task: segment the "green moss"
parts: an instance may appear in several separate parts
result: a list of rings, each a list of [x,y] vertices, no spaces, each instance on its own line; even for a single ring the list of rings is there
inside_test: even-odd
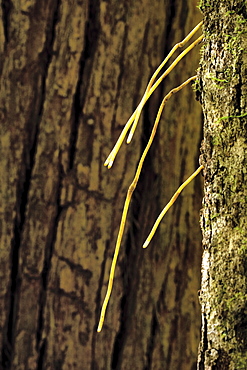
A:
[[[229,83],[229,81],[225,79],[220,79],[215,77],[211,77],[211,79],[218,82]]]
[[[233,115],[220,117],[215,123],[218,123],[223,120],[227,120],[237,118],[241,118],[247,116],[247,112],[244,113],[240,115]]]
[[[225,34],[225,39],[224,48],[232,53],[233,56],[235,57],[239,56],[242,52],[246,52],[243,50],[245,49],[240,46],[242,43],[241,44],[241,39],[242,35],[247,33],[246,24],[246,19],[241,15],[237,15],[234,17],[233,15],[229,15],[229,16],[233,23],[233,19],[234,21],[234,27],[233,32],[229,26],[230,33]]]
[[[212,220],[219,216],[220,214],[221,213],[217,213],[213,215],[209,218]]]
[[[208,1],[200,0],[197,6],[197,9],[198,7],[200,11],[204,12],[206,8],[211,6],[210,1]]]
[[[247,354],[237,354],[234,360],[235,369],[238,370],[245,370],[247,367]]]
[[[201,92],[200,82],[199,79],[196,79],[192,85],[192,89],[196,92]]]
[[[220,143],[221,141],[219,136],[214,136],[216,137],[213,137],[211,142],[213,146],[217,146],[221,144]]]
[[[219,88],[217,89],[222,89],[226,87],[229,83],[229,78],[228,80],[229,74],[229,69],[225,72],[219,72],[217,73],[221,75],[226,78],[221,78],[215,77],[211,74],[210,73],[207,77],[213,81],[215,87]]]

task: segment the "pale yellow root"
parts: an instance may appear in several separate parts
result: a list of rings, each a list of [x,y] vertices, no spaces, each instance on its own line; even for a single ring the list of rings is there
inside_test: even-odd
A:
[[[191,38],[198,30],[202,24],[201,21],[181,42],[176,44],[165,59],[160,65],[155,72],[151,78],[141,101],[136,109],[127,122],[111,152],[110,153],[105,162],[104,165],[111,169],[115,158],[130,128],[130,132],[127,139],[127,144],[131,141],[139,119],[142,110],[146,102],[155,90],[167,75],[173,70],[180,60],[200,42],[203,40],[203,35],[198,38],[182,52],[159,78],[154,84],[154,82],[158,74],[170,58],[179,47],[183,47]]]
[[[143,245],[143,248],[146,248],[149,244],[153,237],[161,221],[167,212],[171,207],[173,205],[177,198],[185,187],[194,179],[203,168],[202,164],[183,184],[179,187],[168,203],[164,208],[160,214],[155,222],[153,227],[151,230],[151,231]]]
[[[130,143],[134,134],[141,112],[146,102],[151,94],[149,96],[149,92],[156,78],[161,70],[171,57],[177,49],[183,47],[193,36],[199,29],[201,26],[203,22],[201,21],[183,40],[175,45],[164,60],[155,71],[148,84],[145,92],[141,101],[138,106],[135,114],[135,118],[129,134],[127,139],[127,143]],[[201,41],[200,37],[198,42],[198,39],[187,48],[184,52],[184,54],[182,53],[178,56],[172,64],[164,73],[161,77],[158,84],[162,81],[185,55],[196,45]],[[157,84],[153,91],[155,90],[155,89],[158,85]]]
[[[108,285],[106,295],[102,306],[100,318],[97,330],[99,332],[101,332],[104,321],[107,306],[109,302],[110,297],[112,290],[113,282],[117,260],[119,252],[124,230],[125,225],[128,211],[133,192],[135,190],[142,168],[144,161],[153,141],[160,119],[162,113],[165,105],[168,99],[175,93],[179,91],[189,83],[197,78],[197,76],[193,76],[177,87],[171,90],[164,98],[159,108],[151,134],[149,140],[141,157],[133,180],[128,190],[123,209],[116,245],[111,267]]]

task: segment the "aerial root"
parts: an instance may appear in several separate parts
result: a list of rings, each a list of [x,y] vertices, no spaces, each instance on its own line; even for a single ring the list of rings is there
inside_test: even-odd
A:
[[[182,52],[180,54],[171,64],[161,76],[155,81],[160,71],[178,48],[184,46],[198,30],[202,24],[201,21],[181,42],[176,44],[165,59],[156,70],[150,80],[143,96],[138,106],[125,125],[115,145],[106,160],[104,165],[110,168],[112,167],[114,160],[128,132],[127,143],[130,143],[134,134],[141,112],[146,102],[165,77],[173,70],[180,60],[200,42],[202,41],[203,36],[199,37]],[[140,158],[134,178],[128,190],[125,201],[118,234],[113,258],[111,266],[109,279],[106,293],[102,307],[97,331],[100,332],[104,322],[106,310],[108,305],[112,290],[117,260],[123,235],[130,203],[132,196],[138,182],[145,158],[153,142],[162,113],[166,103],[173,94],[179,91],[189,83],[197,78],[197,76],[193,76],[177,87],[172,89],[164,98],[159,108],[151,134],[147,144]],[[172,205],[185,186],[200,172],[203,166],[200,166],[178,189],[167,205],[163,210],[154,225],[148,237],[143,246],[145,248],[147,247],[164,215]]]
[[[196,45],[202,41],[203,37],[202,35],[198,38],[183,51],[173,62],[159,78],[154,84],[154,82],[158,75],[161,70],[171,57],[177,49],[182,47],[189,41],[202,25],[201,21],[181,42],[176,44],[164,60],[155,71],[148,84],[141,101],[125,125],[117,141],[109,155],[103,165],[107,166],[109,170],[112,166],[116,156],[129,130],[130,130],[129,134],[127,138],[127,143],[131,142],[133,136],[138,123],[141,112],[145,104],[150,97],[156,89],[168,74],[172,71],[182,58],[192,50]]]
[[[184,188],[195,178],[204,167],[201,165],[183,184],[179,187],[170,200],[164,208],[160,214],[155,222],[153,227],[151,230],[151,231],[143,245],[143,248],[147,248],[147,247],[152,239],[161,221],[167,212],[171,207],[174,203]]]
[[[125,201],[119,230],[116,244],[113,258],[111,266],[109,280],[106,295],[102,307],[101,312],[100,319],[97,331],[100,332],[102,328],[104,320],[106,310],[110,297],[112,291],[114,275],[118,256],[125,226],[129,207],[132,196],[138,182],[143,165],[144,161],[154,139],[161,116],[166,103],[173,94],[179,91],[189,83],[197,78],[197,76],[193,76],[188,79],[183,83],[177,87],[171,90],[164,98],[159,108],[152,131],[148,142],[139,161],[135,175],[133,181],[129,187]]]

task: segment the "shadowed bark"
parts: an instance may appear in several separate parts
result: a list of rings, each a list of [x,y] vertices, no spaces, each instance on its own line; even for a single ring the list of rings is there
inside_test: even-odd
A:
[[[169,102],[150,156],[146,160],[141,180],[134,196],[117,268],[113,292],[102,333],[96,333],[100,309],[105,291],[125,195],[133,176],[140,153],[146,143],[161,97],[170,90],[194,74],[198,63],[199,47],[184,59],[146,106],[132,144],[122,148],[111,171],[103,166],[104,161],[130,115],[140,100],[150,76],[174,44],[182,40],[201,19],[195,1],[178,1],[166,2],[146,0],[138,1],[38,1],[32,0],[24,2],[2,0],[0,10],[0,71],[1,75],[0,110],[0,167],[1,171],[0,192],[0,333],[1,365],[2,369],[191,369],[195,367],[199,337],[200,317],[197,292],[199,286],[201,249],[198,211],[200,207],[201,187],[199,178],[184,191],[177,203],[167,216],[150,246],[145,252],[141,246],[159,212],[177,188],[198,166],[198,150],[201,134],[201,110],[189,86]]]

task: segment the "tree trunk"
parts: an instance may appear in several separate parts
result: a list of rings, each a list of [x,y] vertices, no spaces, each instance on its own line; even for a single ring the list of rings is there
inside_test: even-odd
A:
[[[246,2],[242,0],[232,2],[228,1],[211,1],[201,1],[201,7],[204,13],[204,25],[205,43],[200,71],[201,98],[204,115],[204,137],[201,160],[204,166],[205,186],[205,195],[201,222],[202,224],[204,249],[202,267],[202,285],[200,297],[202,308],[202,335],[198,365],[198,369],[247,369],[247,363],[247,258],[247,219],[246,215],[247,201],[247,174],[246,170],[247,162],[247,104],[246,95],[247,81],[246,77],[247,65],[247,38],[246,33],[247,11]]]
[[[1,203],[0,260],[0,333],[1,365],[2,369],[195,369],[200,324],[197,291],[199,284],[201,251],[198,212],[200,205],[200,183],[199,179],[185,191],[169,214],[147,251],[140,247],[159,212],[179,185],[197,166],[201,130],[199,105],[194,100],[192,89],[188,87],[169,103],[157,137],[146,163],[139,186],[135,193],[117,268],[113,291],[102,333],[96,333],[100,309],[105,292],[125,195],[133,176],[140,153],[147,139],[163,91],[159,90],[145,109],[140,126],[131,145],[122,147],[111,172],[102,165],[126,122],[139,101],[149,78],[164,56],[176,42],[181,41],[200,19],[195,1],[173,1],[164,3],[158,0],[118,1],[89,0],[85,2],[52,0],[23,2],[2,0],[0,10],[0,47],[1,99],[0,166],[1,171],[0,192]],[[183,61],[167,80],[164,92],[179,84],[196,72],[198,49]]]

